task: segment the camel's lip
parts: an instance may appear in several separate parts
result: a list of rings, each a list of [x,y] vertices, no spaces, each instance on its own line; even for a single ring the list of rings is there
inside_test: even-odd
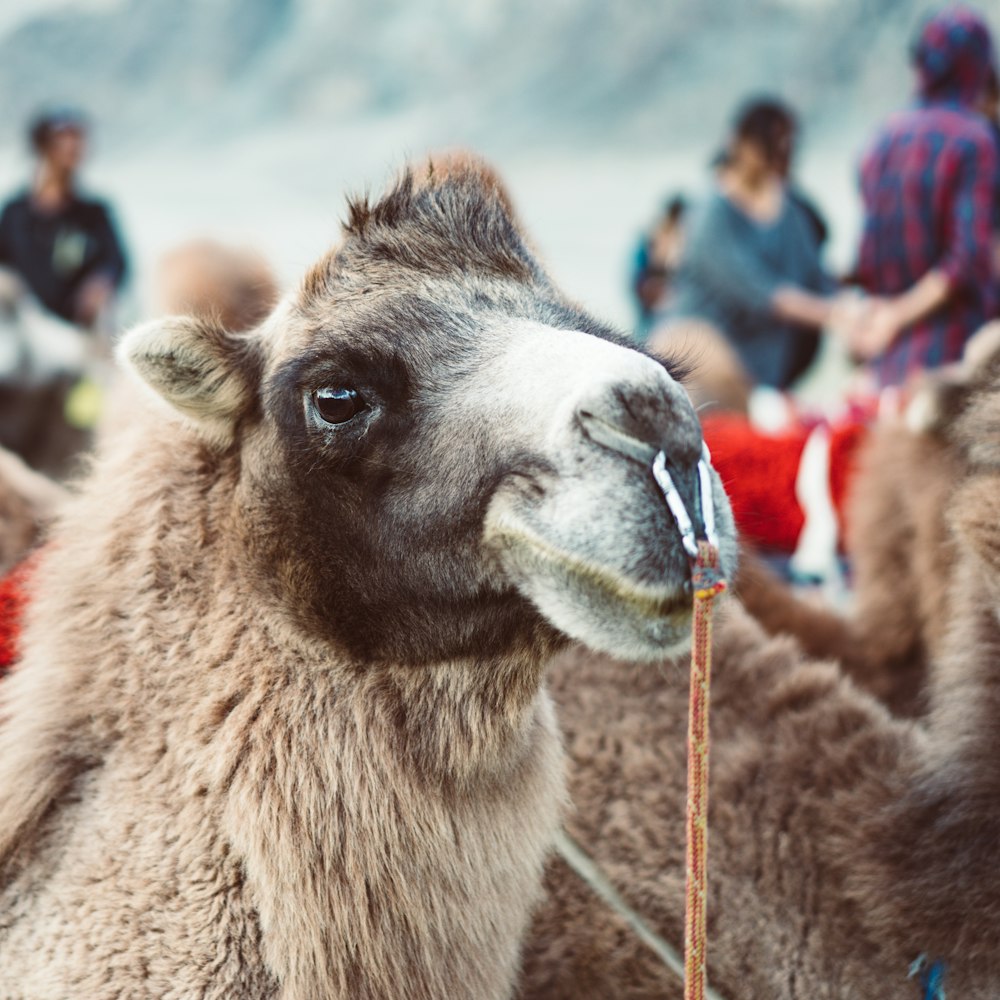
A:
[[[554,565],[584,586],[606,595],[609,603],[623,605],[650,623],[671,624],[679,618],[686,618],[691,612],[691,597],[688,578],[680,579],[675,586],[653,585],[631,579],[612,567],[590,561],[549,542],[519,521],[504,516],[491,525],[490,535],[495,539],[500,537],[506,545],[526,545],[537,555]]]

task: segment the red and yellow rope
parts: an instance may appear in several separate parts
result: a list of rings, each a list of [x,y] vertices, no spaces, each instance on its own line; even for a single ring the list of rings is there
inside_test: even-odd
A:
[[[718,551],[706,541],[699,541],[697,558],[692,576],[694,594],[693,629],[689,706],[686,826],[686,893],[684,957],[685,965],[684,1000],[704,1000],[706,988],[707,942],[706,918],[707,900],[707,832],[709,757],[709,716],[713,601],[727,587],[719,572]]]

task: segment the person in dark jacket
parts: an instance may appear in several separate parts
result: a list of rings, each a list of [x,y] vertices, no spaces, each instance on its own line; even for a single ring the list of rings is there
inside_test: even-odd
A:
[[[107,204],[81,194],[77,187],[77,176],[87,147],[87,126],[83,117],[73,110],[42,113],[30,124],[29,137],[37,162],[31,187],[6,202],[0,215],[0,264],[14,270],[41,304],[54,315],[87,329],[102,325],[127,274],[126,256]]]

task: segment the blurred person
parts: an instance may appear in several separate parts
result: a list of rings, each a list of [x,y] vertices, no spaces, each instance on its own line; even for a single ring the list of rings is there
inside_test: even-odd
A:
[[[674,277],[683,246],[683,222],[687,208],[686,198],[678,194],[668,200],[650,232],[644,235],[637,248],[633,265],[632,287],[638,311],[637,337],[641,342],[647,338],[654,319],[668,302]]]
[[[726,408],[744,410],[752,387],[760,385],[786,390],[807,368],[818,350],[820,329],[832,319],[836,305],[835,282],[823,269],[819,256],[825,225],[818,212],[811,212],[788,190],[797,126],[793,112],[779,100],[753,99],[742,106],[735,117],[723,157],[716,160],[715,188],[703,205],[693,212],[675,285],[676,292],[664,322],[651,338],[650,347],[658,353],[688,352],[702,386],[700,394]]]
[[[78,172],[87,152],[88,128],[80,112],[65,109],[39,114],[29,125],[29,140],[36,159],[34,174],[30,187],[7,201],[0,214],[0,262],[14,271],[44,308],[62,319],[88,330],[107,325],[110,309],[127,273],[126,256],[109,210],[103,202],[84,196],[77,187]]]
[[[980,101],[979,110],[986,116],[1000,160],[1000,71],[995,62],[988,76],[986,88]],[[995,291],[994,300],[994,317],[1000,318],[1000,168],[996,174],[993,199],[993,271]]]
[[[87,149],[87,126],[80,113],[66,109],[39,114],[30,124],[28,135],[36,163],[29,188],[7,201],[0,213],[0,269],[4,271],[0,285],[0,339],[5,349],[0,369],[0,444],[22,456],[32,466],[57,476],[70,472],[77,454],[89,443],[89,432],[99,408],[100,388],[88,374],[98,372],[110,346],[112,307],[126,272],[125,254],[106,205],[79,192],[77,176]]]
[[[821,250],[829,240],[829,227],[825,217],[809,196],[798,187],[791,175],[792,157],[778,159],[777,168],[782,170],[786,196],[801,209],[807,220],[817,248]],[[712,167],[717,174],[721,174],[728,163],[728,151],[723,148],[712,161]]]
[[[916,104],[889,117],[862,158],[861,185],[865,216],[857,269],[860,285],[875,298],[868,322],[859,329],[853,345],[857,354],[871,362],[879,387],[900,385],[920,369],[932,369],[960,359],[965,343],[995,312],[997,289],[993,267],[992,225],[1000,160],[994,135],[979,108],[996,65],[992,41],[984,19],[969,7],[953,6],[929,17],[919,31],[911,52],[917,80]]]

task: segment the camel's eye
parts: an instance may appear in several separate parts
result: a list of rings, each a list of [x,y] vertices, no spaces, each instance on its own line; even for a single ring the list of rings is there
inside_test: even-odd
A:
[[[315,391],[313,397],[316,409],[323,420],[331,424],[341,424],[347,422],[365,408],[365,403],[356,390],[348,388],[323,388]]]

